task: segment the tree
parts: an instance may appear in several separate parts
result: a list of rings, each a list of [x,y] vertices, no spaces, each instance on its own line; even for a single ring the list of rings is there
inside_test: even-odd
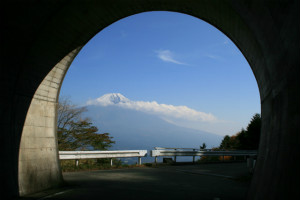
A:
[[[249,149],[249,144],[250,142],[248,140],[248,135],[247,131],[243,128],[242,129],[237,135],[238,145],[237,144],[236,149]]]
[[[261,118],[260,114],[256,113],[252,118],[247,127],[246,130],[242,130],[238,137],[240,142],[239,150],[240,149],[245,149],[249,150],[254,149],[258,149],[260,136],[261,132]]]
[[[206,149],[206,144],[204,142],[201,147],[200,145],[200,150],[202,150]]]
[[[240,144],[238,137],[238,136],[240,133],[239,131],[238,133],[232,136],[227,135],[225,136],[224,137],[219,147],[219,149],[229,150],[233,150],[238,149],[238,148]]]
[[[261,132],[261,115],[257,113],[252,117],[252,118],[250,122],[247,127],[247,135],[249,142],[249,148],[252,149],[258,149],[259,143]]]
[[[81,119],[82,115],[83,112],[87,111],[86,107],[77,107],[71,103],[71,102],[68,98],[64,97],[63,97],[59,99],[58,108],[58,116],[57,125],[58,129],[70,129],[71,122],[73,121],[77,121]]]
[[[58,146],[59,150],[85,150],[89,149],[96,150],[104,150],[110,147],[115,142],[111,140],[114,137],[109,136],[109,133],[105,133],[101,134],[97,133],[98,132],[98,128],[92,125],[90,118],[82,118],[82,113],[88,110],[84,107],[77,107],[72,104],[70,100],[66,98],[62,98],[59,102],[58,107],[58,117],[57,126]]]
[[[231,147],[230,143],[231,137],[228,135],[224,136],[224,137],[221,143],[219,148],[222,149],[227,149],[225,150],[230,149],[231,149]]]
[[[249,150],[254,150],[258,149],[260,136],[261,130],[261,118],[260,114],[256,113],[252,118],[248,125],[246,129],[247,130],[243,129],[239,132],[231,137],[227,135],[225,136],[224,137],[221,143],[219,148],[221,149],[230,150],[242,149]]]

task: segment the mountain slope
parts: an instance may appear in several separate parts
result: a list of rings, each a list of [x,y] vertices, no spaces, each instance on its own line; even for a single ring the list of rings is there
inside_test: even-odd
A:
[[[116,143],[111,149],[153,149],[153,147],[173,147],[182,148],[186,147],[193,148],[198,148],[204,141],[208,147],[215,147],[219,145],[222,139],[222,136],[202,131],[180,127],[165,121],[157,116],[138,111],[115,106],[111,104],[107,106],[91,105],[87,107],[88,111],[85,115],[92,119],[94,124],[99,128],[99,132],[108,132],[113,136]]]

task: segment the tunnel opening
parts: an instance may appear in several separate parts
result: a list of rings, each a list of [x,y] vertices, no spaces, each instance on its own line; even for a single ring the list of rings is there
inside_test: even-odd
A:
[[[1,135],[4,141],[2,147],[7,155],[2,165],[5,181],[4,190],[11,197],[17,197],[61,184],[62,179],[58,164],[57,148],[53,142],[47,142],[47,138],[52,141],[55,136],[55,113],[53,107],[57,106],[58,92],[60,85],[60,79],[80,49],[98,32],[119,19],[138,13],[146,11],[160,10],[173,11],[189,14],[212,24],[228,36],[241,50],[251,66],[259,87],[261,100],[262,126],[262,132],[256,171],[246,199],[284,199],[298,195],[299,176],[297,172],[299,167],[298,159],[299,155],[299,103],[299,80],[297,76],[299,72],[299,12],[299,1],[269,3],[261,1],[245,2],[223,1],[192,1],[187,2],[153,1],[116,1],[113,5],[107,2],[91,1],[89,3],[67,2],[58,2],[49,4],[45,2],[37,2],[33,4],[27,4],[19,2],[20,6],[16,8],[14,3],[5,3],[1,13],[4,25],[3,49],[2,59],[5,66],[2,70],[4,89],[1,108],[5,134]],[[22,130],[31,132],[31,136],[22,137]],[[49,152],[49,157],[40,154],[36,151]],[[22,147],[25,143],[28,148],[26,153]],[[29,119],[30,125],[26,126],[25,120]],[[16,32],[25,34],[16,36]],[[47,77],[48,72],[53,75]],[[43,86],[43,90],[36,90]],[[23,177],[26,173],[31,175]],[[33,106],[35,111],[31,113]]]
[[[205,39],[197,41],[205,47],[200,49],[190,44],[201,32],[200,28],[189,35],[181,33],[171,36],[174,28],[169,32],[159,32],[162,26],[169,30],[167,23],[154,24],[156,20],[164,18],[164,16],[154,16],[152,22],[146,19],[157,12],[150,12],[129,17],[114,23],[96,35],[81,51],[72,64],[76,68],[74,72],[70,71],[69,77],[74,76],[73,80],[66,75],[65,88],[62,86],[62,92],[70,96],[74,93],[78,104],[86,105],[94,110],[102,106],[102,112],[109,115],[116,110],[108,110],[112,107],[118,107],[125,112],[129,110],[140,111],[154,115],[158,113],[151,111],[157,109],[167,122],[176,123],[189,128],[198,128],[195,124],[205,124],[200,127],[208,132],[217,133],[208,127],[209,117],[213,118],[216,116],[210,116],[208,103],[201,99],[209,98],[216,104],[214,110],[223,108],[222,117],[227,113],[233,112],[234,109],[243,110],[238,108],[239,100],[226,109],[217,101],[227,102],[236,99],[254,101],[259,105],[258,95],[256,92],[256,99],[251,99],[250,94],[257,88],[255,83],[253,88],[243,85],[248,79],[255,82],[254,77],[242,78],[243,74],[252,73],[246,59],[236,58],[242,63],[239,67],[233,68],[228,67],[226,74],[232,73],[232,75],[225,75],[224,79],[220,78],[220,74],[225,74],[225,67],[237,64],[219,60],[225,59],[233,60],[234,56],[243,57],[237,48],[231,48],[235,45],[227,40],[230,40],[221,33],[217,36],[212,27],[207,24]],[[168,13],[164,20],[173,26],[178,26],[177,30],[182,30],[197,26],[206,29],[202,23],[197,24],[198,19],[191,20],[191,26],[181,26],[189,16],[181,17],[185,20]],[[182,112],[196,112],[196,123],[187,120],[183,124],[184,118],[180,120],[170,117],[163,108],[164,104],[169,109],[174,109],[173,114],[186,116]],[[256,110],[247,116],[244,124],[230,131],[227,127],[219,128],[219,134],[227,133],[231,135],[239,132],[242,127],[246,128],[247,124],[254,113],[260,111],[260,107],[256,105]],[[108,126],[112,122],[93,111],[89,111],[95,117],[100,129],[104,132],[111,132]],[[184,99],[191,99],[190,104],[196,105],[196,109],[187,109],[180,112],[178,105],[185,105]],[[175,60],[172,51],[178,52],[177,56],[190,59],[192,63],[186,63]],[[205,140],[191,146],[198,148],[204,141],[210,148],[218,146],[220,142],[213,144]],[[215,51],[230,45],[230,54],[222,55]],[[228,84],[228,92],[222,88],[217,89],[220,85],[212,84],[218,80]],[[229,94],[231,89],[242,93],[243,86],[247,89],[238,97]],[[205,43],[207,34],[211,34],[211,38],[215,37],[214,41],[210,40],[210,44]],[[180,44],[174,45],[172,50],[162,48],[162,46],[172,46],[176,41]],[[175,146],[170,143],[161,144],[157,141],[156,146]],[[215,93],[220,93],[220,96],[208,94],[207,90],[215,91]],[[109,126],[120,127],[124,130],[124,125],[119,123]],[[196,86],[204,89],[195,94]],[[171,96],[169,102],[161,93]],[[196,68],[213,68],[209,71],[196,69]],[[91,86],[96,88],[93,93],[88,91]],[[180,46],[186,52],[180,52],[176,46]],[[113,117],[124,119],[125,117],[117,114]],[[146,96],[146,100],[140,99],[139,94]],[[79,100],[82,96],[88,96],[85,101]],[[222,123],[215,123],[213,127],[222,126]],[[161,44],[169,38],[169,44]],[[152,144],[145,147],[148,149],[156,145]],[[80,66],[84,66],[85,72],[81,71]],[[195,104],[197,97],[201,103]],[[205,109],[205,112],[198,112],[197,108],[201,110]],[[219,64],[214,65],[210,63],[215,61]],[[242,69],[234,74],[233,71],[238,69]],[[174,16],[176,18],[170,22],[170,18]],[[128,123],[134,126],[134,122],[129,121]],[[151,128],[144,123],[140,122],[144,126]],[[131,18],[144,20],[142,22]],[[187,41],[187,35],[192,38]],[[207,95],[208,97],[200,97],[199,93],[203,96]],[[164,80],[165,84],[158,85]],[[174,102],[178,106],[170,105]],[[138,15],[147,15],[144,18]],[[207,77],[211,74],[216,77]],[[243,68],[248,68],[247,73]],[[165,35],[159,38],[159,34]],[[155,95],[160,96],[156,100]],[[244,109],[250,110],[244,105]],[[184,147],[189,145],[183,145],[178,147]],[[136,146],[138,150],[142,146]],[[124,140],[135,140],[126,138]],[[119,130],[112,130],[119,133]],[[235,83],[232,79],[237,79]],[[142,130],[142,125],[138,128]],[[146,103],[149,107],[145,108]],[[125,38],[131,36],[131,39]],[[116,62],[114,57],[118,58]],[[148,24],[143,26],[140,24]]]
[[[75,57],[75,62],[76,64],[77,52],[81,51],[78,55],[79,57],[82,52],[84,55],[84,46],[82,51],[80,47],[72,52],[67,56],[63,60],[57,64],[44,80],[35,94],[35,98],[37,102],[33,101],[31,105],[32,108],[29,109],[29,117],[27,117],[25,124],[25,132],[23,129],[23,135],[21,143],[20,156],[20,167],[18,172],[23,173],[23,166],[26,170],[28,167],[28,162],[31,162],[31,160],[28,161],[27,158],[23,159],[24,154],[28,155],[27,153],[23,153],[22,150],[26,149],[26,145],[29,145],[27,140],[32,140],[32,137],[34,137],[37,135],[33,135],[29,136],[25,134],[29,131],[31,131],[31,134],[36,134],[40,131],[32,131],[32,126],[39,122],[34,120],[36,118],[30,116],[32,113],[43,112],[46,114],[45,120],[40,123],[46,123],[46,128],[51,136],[52,143],[51,143],[46,147],[40,148],[40,153],[36,154],[36,152],[32,152],[36,159],[37,154],[40,157],[45,156],[45,152],[49,152],[46,154],[51,155],[53,160],[48,160],[45,164],[48,166],[52,166],[48,164],[53,161],[52,168],[54,168],[56,176],[55,177],[51,176],[47,177],[44,181],[46,185],[47,184],[52,185],[51,181],[55,183],[63,177],[60,174],[60,166],[57,166],[58,161],[57,153],[57,144],[55,143],[56,139],[55,136],[51,135],[53,129],[56,129],[56,122],[52,120],[55,115],[59,91],[61,90],[62,82],[64,78],[69,67]],[[194,67],[193,65],[182,62],[174,59],[171,51],[167,49],[153,49],[156,50],[152,52],[156,53],[156,57],[160,59],[160,61],[166,62],[168,64],[172,64],[181,66],[186,67]],[[40,102],[37,100],[42,100],[45,96],[45,88],[50,86],[50,90],[46,93],[47,99],[53,102],[52,104],[48,102],[46,103],[48,107],[43,106],[42,110],[40,110]],[[191,109],[186,106],[185,107],[191,110],[187,111],[195,112],[199,112],[195,114],[201,115],[200,118],[211,117],[210,113],[201,112]],[[206,57],[210,59],[218,59],[217,56],[211,55],[205,55],[203,54],[199,55],[193,57]],[[179,82],[178,79],[179,74],[173,74],[173,77],[169,78],[173,81]],[[23,177],[21,181],[27,182],[29,177],[35,176],[27,172],[26,173],[28,178]],[[223,45],[228,45],[230,42],[227,37],[223,37],[222,39],[226,38],[222,42]],[[162,107],[168,104],[158,104],[156,101],[154,104]],[[187,82],[187,78],[179,77],[186,81],[178,83],[183,85],[183,82]],[[178,109],[175,105],[168,105],[171,106],[167,109],[173,108]],[[117,96],[122,99],[123,98],[128,99],[121,94]],[[22,187],[24,183],[20,183],[20,188],[22,192]],[[173,119],[165,119],[165,121],[169,122]],[[198,146],[203,142],[208,142],[204,141],[199,141]],[[161,142],[162,146],[168,146],[172,144],[166,145]],[[171,89],[166,87],[164,92],[167,93],[166,89],[169,90]],[[40,138],[46,137],[45,138],[49,139],[49,135]],[[51,109],[52,114],[49,114],[49,109]],[[217,145],[210,145],[209,143],[210,147],[214,147]],[[91,103],[94,101],[90,100],[91,105],[96,106]],[[35,103],[37,104],[37,108],[34,108]],[[180,144],[182,144],[182,139],[178,139],[179,141],[181,140]],[[44,185],[42,183],[42,187],[49,187]],[[165,67],[170,71],[169,66]],[[121,37],[124,37],[124,33],[122,33]],[[184,87],[180,89],[184,92]],[[187,97],[183,100],[193,97]],[[131,79],[132,83],[137,81],[132,81],[132,76]],[[150,82],[154,82],[153,78]],[[185,145],[178,147],[186,147]],[[25,166],[22,162],[26,162]],[[46,166],[44,170],[48,170]],[[149,104],[149,101],[144,103]],[[25,194],[29,191],[24,191]],[[143,101],[139,101],[140,104]],[[131,104],[135,104],[132,101]],[[108,113],[112,111],[106,111]],[[160,144],[155,146],[161,146]],[[30,172],[34,174],[36,172]],[[79,86],[73,88],[78,88]],[[150,109],[155,109],[154,107]],[[173,124],[177,122],[172,122]],[[99,100],[99,98],[95,100]],[[183,107],[179,107],[179,109],[181,108]],[[175,113],[171,113],[171,115],[173,114]],[[25,147],[23,146],[21,145],[25,145]],[[246,63],[248,62],[243,61]],[[192,82],[191,80],[188,81]],[[100,128],[101,131],[101,125]],[[149,147],[146,148],[149,149]],[[32,182],[32,180],[29,181]],[[101,31],[100,34],[101,36]],[[196,72],[191,72],[194,73]],[[110,73],[105,73],[108,74]],[[175,94],[170,94],[173,95]],[[191,114],[193,113],[188,113]],[[41,125],[36,125],[39,126]]]

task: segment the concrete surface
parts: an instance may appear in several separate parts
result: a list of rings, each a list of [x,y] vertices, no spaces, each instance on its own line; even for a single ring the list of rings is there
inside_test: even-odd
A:
[[[10,197],[16,197],[59,185],[61,181],[61,172],[58,165],[55,135],[55,123],[56,115],[54,109],[63,77],[77,52],[96,34],[114,22],[127,16],[147,11],[172,11],[189,14],[210,23],[230,38],[241,51],[249,63],[257,81],[261,99],[262,132],[255,171],[248,199],[287,199],[300,195],[298,187],[300,183],[299,161],[300,153],[300,85],[299,81],[300,67],[300,45],[299,0],[280,1],[244,0],[239,1],[231,0],[153,0],[145,1],[119,0],[111,1],[107,0],[73,1],[62,0],[58,1],[30,1],[2,0],[0,9],[1,41],[0,95],[1,151],[4,155],[1,161],[0,169],[3,182],[0,193]],[[44,80],[53,80],[51,84],[44,84]],[[63,65],[62,71],[55,69],[59,65]]]
[[[46,76],[36,91],[34,95],[29,108],[27,114],[22,133],[22,136],[20,144],[18,174],[19,172],[19,194],[22,195],[31,193],[51,187],[55,187],[62,184],[62,178],[59,161],[57,139],[57,117],[57,104],[59,93],[63,79],[71,63],[77,54],[79,50],[74,50],[57,64]]]
[[[214,200],[218,198],[220,200],[240,200],[246,198],[247,191],[251,180],[243,178],[250,176],[245,163],[227,163],[223,164],[207,164],[195,165],[173,166],[161,166],[157,168],[142,168],[120,169],[82,172],[71,172],[63,174],[65,181],[70,185],[62,190],[53,191],[47,194],[42,194],[30,197],[34,199],[100,199],[104,197],[107,199],[179,199],[193,199]]]

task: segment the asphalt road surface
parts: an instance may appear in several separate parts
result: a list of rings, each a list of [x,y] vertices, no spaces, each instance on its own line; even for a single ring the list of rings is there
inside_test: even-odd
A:
[[[64,173],[64,178],[68,186],[57,190],[53,190],[29,196],[30,199],[85,199],[124,199],[128,200],[137,199],[149,199],[153,200],[158,199],[190,199],[226,200],[245,199],[249,185],[251,180],[245,163],[225,163],[221,164],[210,164],[188,165],[150,167],[123,169],[101,170],[96,171],[74,172]]]

